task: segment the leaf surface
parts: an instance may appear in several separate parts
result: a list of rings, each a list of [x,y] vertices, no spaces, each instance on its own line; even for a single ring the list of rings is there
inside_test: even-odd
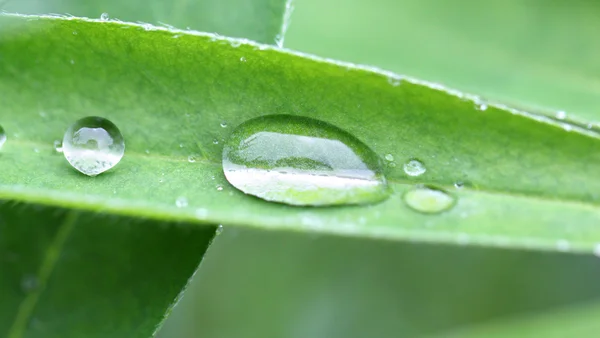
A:
[[[467,241],[478,244],[582,251],[591,250],[600,240],[599,218],[600,182],[595,170],[600,164],[598,136],[594,132],[499,106],[480,111],[481,106],[467,97],[426,84],[403,81],[398,87],[388,82],[393,74],[384,74],[346,64],[328,62],[262,45],[210,35],[160,29],[145,31],[146,26],[85,20],[3,15],[0,19],[14,34],[4,34],[0,41],[0,91],[4,94],[1,118],[9,138],[2,151],[2,162],[6,163],[0,187],[0,198],[170,220],[190,220],[211,224],[233,224],[269,228],[318,231],[359,236],[448,242]],[[396,165],[385,170],[393,192],[387,201],[374,205],[331,208],[302,208],[270,203],[243,194],[226,183],[221,170],[222,143],[237,125],[253,117],[275,113],[296,114],[324,120],[355,135],[382,157],[392,154]],[[75,172],[51,146],[74,120],[87,115],[103,116],[114,122],[124,134],[127,154],[115,169],[92,179]],[[443,188],[458,199],[454,208],[439,215],[425,215],[408,208],[403,200],[403,193],[417,184],[430,184]],[[411,159],[419,159],[428,170],[420,177],[409,177],[401,167]],[[177,208],[175,201],[182,196],[190,202],[187,208]],[[456,182],[465,182],[462,189],[454,188]]]

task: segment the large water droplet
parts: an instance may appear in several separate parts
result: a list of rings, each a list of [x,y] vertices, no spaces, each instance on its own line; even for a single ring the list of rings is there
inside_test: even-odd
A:
[[[429,187],[421,186],[407,191],[404,195],[404,200],[409,207],[417,211],[424,213],[438,213],[449,209],[455,204],[455,198],[444,191]]]
[[[329,205],[373,203],[385,199],[389,194],[378,156],[362,142],[348,133],[330,124],[310,118],[286,115],[269,115],[250,120],[237,127],[225,145],[223,152],[223,167],[226,178],[235,187],[247,194],[257,196],[266,200],[296,205]]]
[[[426,172],[426,169],[422,162],[421,162],[417,160],[411,160],[405,164],[404,165],[404,171],[407,175],[412,176],[419,176]]]
[[[2,126],[0,126],[0,150],[6,141],[6,134]]]
[[[90,176],[95,176],[113,167],[120,161],[123,156],[125,147],[123,137],[118,128],[109,120],[99,117],[87,117],[77,121],[67,129],[63,139],[63,152],[67,160],[74,168],[83,173]]]

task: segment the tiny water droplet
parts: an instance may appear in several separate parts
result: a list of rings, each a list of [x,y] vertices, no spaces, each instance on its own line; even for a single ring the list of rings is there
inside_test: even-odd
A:
[[[1,125],[0,128],[0,150],[4,144],[5,143],[7,138],[4,128]]]
[[[150,154],[150,150],[148,149],[146,149],[145,152],[146,154]]]
[[[195,155],[189,155],[188,157],[188,161],[189,163],[193,163],[196,162],[196,158]]]
[[[180,148],[183,148],[184,146],[183,142],[182,144],[181,142],[179,145]]]
[[[219,191],[222,191],[223,189],[223,187],[219,185],[219,187],[218,185],[216,189]]]
[[[389,161],[394,161],[394,158],[392,154],[386,154],[385,157],[386,160]]]
[[[72,59],[71,58],[70,62],[73,66],[75,63],[76,62]]]
[[[586,125],[587,129],[592,129],[593,128],[593,124],[591,123],[589,123]]]
[[[176,199],[176,203],[175,203],[178,208],[183,208],[188,206],[188,201],[186,197],[179,197]]]
[[[476,109],[480,111],[484,111],[487,110],[488,106],[486,103],[477,103],[476,105]]]
[[[212,143],[216,145],[220,143],[219,142],[217,139],[214,139]]]
[[[21,289],[26,293],[30,293],[36,290],[39,286],[39,282],[36,276],[32,275],[27,275],[22,278],[21,283]]]
[[[556,114],[556,118],[560,120],[561,120],[565,119],[567,115],[565,111],[557,111]]]
[[[223,152],[223,170],[228,181],[235,187],[243,192],[266,200],[296,205],[331,205],[372,203],[381,201],[388,197],[389,193],[385,179],[383,175],[379,156],[354,136],[328,123],[304,117],[285,115],[269,115],[246,121],[234,130],[230,138],[225,144]]]
[[[77,31],[73,31],[72,33],[73,35],[77,35],[79,33]]]
[[[204,208],[197,208],[195,212],[196,217],[200,219],[204,219],[206,218],[208,214],[208,210]]]
[[[595,256],[600,257],[600,243],[597,243],[594,248],[593,252]]]
[[[563,123],[563,129],[568,132],[572,130],[573,127],[570,125],[565,123],[564,125]]]
[[[424,213],[432,214],[435,213],[439,213],[450,209],[455,204],[455,198],[443,191],[432,187],[420,186],[407,191],[404,195],[404,200],[408,206],[414,210]]]
[[[401,79],[392,77],[388,77],[388,79],[387,80],[389,84],[395,87],[400,85],[401,83]]]
[[[454,183],[455,188],[460,189],[464,187],[464,182],[460,181],[458,181]]]
[[[230,43],[231,46],[235,48],[239,47],[241,45],[241,41],[233,40],[231,40]]]
[[[570,245],[569,241],[562,239],[556,241],[556,246],[557,250],[562,252],[566,252],[570,250]]]
[[[123,136],[115,124],[105,118],[92,116],[83,118],[77,121],[66,130],[63,140],[63,153],[68,162],[77,170],[89,176],[95,176],[113,167],[120,161],[123,156],[125,148]]]
[[[44,111],[40,111],[39,114],[40,117],[45,118],[47,117],[47,113]]]
[[[246,62],[247,61],[245,57],[241,57],[240,60],[242,62]]]
[[[227,122],[226,121],[222,121],[220,124],[220,125],[222,128],[226,128],[227,126]]]
[[[417,160],[411,160],[405,164],[404,165],[404,171],[407,175],[412,176],[419,176],[426,172],[426,169],[422,162],[421,162]]]
[[[53,144],[56,152],[61,153],[63,152],[62,143],[60,140],[55,140]]]
[[[394,162],[389,162],[388,165],[390,167],[394,168],[398,165]]]
[[[34,148],[33,150],[35,153],[39,153],[40,152],[38,148]]]
[[[153,30],[154,27],[150,24],[145,24],[144,23],[143,28],[145,31],[149,31]]]
[[[216,233],[214,234],[219,235],[223,232],[223,225],[218,225],[217,230],[216,228]]]
[[[104,21],[108,21],[109,19],[109,14],[107,13],[102,13],[100,17],[101,20]]]

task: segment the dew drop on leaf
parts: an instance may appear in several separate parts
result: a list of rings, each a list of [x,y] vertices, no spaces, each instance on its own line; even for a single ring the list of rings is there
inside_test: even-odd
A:
[[[406,192],[404,195],[404,201],[410,208],[419,212],[431,214],[438,213],[448,210],[455,204],[455,198],[449,194],[441,190],[435,188],[423,186],[419,186]]]
[[[412,176],[419,176],[425,173],[426,169],[423,163],[417,160],[411,160],[405,164],[404,165],[404,171],[407,175]]]
[[[100,17],[101,20],[104,21],[108,21],[109,19],[109,14],[107,13],[102,13]]]
[[[464,182],[460,181],[458,181],[454,183],[454,187],[458,189],[460,189],[464,187]]]
[[[228,181],[235,187],[243,192],[266,200],[296,205],[333,205],[374,203],[386,199],[389,195],[379,156],[354,136],[331,124],[310,118],[287,115],[269,115],[247,121],[235,129],[230,138],[225,144],[223,152],[223,170]]]
[[[6,135],[5,131],[1,125],[0,128],[0,150],[4,144],[5,143],[7,138]]]
[[[61,153],[63,152],[62,142],[59,140],[55,140],[53,144],[56,152]]]
[[[180,197],[176,199],[176,203],[175,203],[178,208],[183,208],[188,206],[188,201],[186,197]]]
[[[222,128],[226,128],[227,126],[227,122],[226,121],[222,121],[220,124],[220,125]]]
[[[196,162],[196,156],[194,155],[189,155],[188,157],[188,161],[189,163],[193,163]]]
[[[68,162],[77,170],[89,176],[95,176],[115,166],[123,157],[125,148],[123,136],[115,124],[105,118],[99,117],[85,117],[77,121],[66,130],[63,140],[63,153]]]

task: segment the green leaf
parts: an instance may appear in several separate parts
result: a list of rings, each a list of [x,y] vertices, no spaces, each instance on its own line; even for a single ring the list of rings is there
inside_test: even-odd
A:
[[[170,222],[158,222],[91,213],[21,205],[9,202],[0,205],[0,286],[3,295],[0,304],[0,336],[9,338],[30,337],[148,337],[155,331],[167,308],[172,304],[199,263],[214,233],[214,227],[198,227]]]
[[[598,80],[600,45],[595,43],[600,27],[600,6],[595,1],[561,2],[506,0],[483,4],[472,0],[449,1],[439,0],[428,1],[414,0],[336,0],[324,2],[319,0],[298,1],[286,42],[287,47],[337,59],[373,65],[419,78],[439,82],[455,88],[482,95],[488,99],[522,106],[554,115],[553,111],[562,110],[575,118],[596,122],[600,121],[600,85]]]
[[[225,226],[224,232],[215,239],[187,292],[160,333],[158,337],[310,337],[351,338],[424,337],[458,330],[455,337],[490,337],[489,330],[474,330],[472,335],[466,336],[470,325],[498,320],[497,331],[513,333],[494,337],[524,337],[524,331],[502,331],[502,324],[509,324],[496,318],[534,318],[533,314],[600,300],[600,265],[597,258],[590,255],[568,255],[556,253],[493,249],[362,240],[302,233],[270,232]],[[583,330],[567,334],[571,324],[598,328],[597,318],[588,315],[565,323],[559,335],[546,335],[549,330],[540,331],[530,337],[597,337],[597,331],[590,335]],[[541,327],[543,323],[521,324],[521,327]]]
[[[600,305],[597,300],[580,304],[563,307],[549,311],[545,311],[538,313],[513,317],[503,318],[449,331],[445,334],[434,335],[430,338],[454,337],[467,338],[485,337],[494,338],[512,337],[535,338],[540,337],[551,338],[574,337],[596,337],[600,329],[600,324],[597,319],[600,315]]]
[[[284,0],[203,0],[199,1],[179,0],[170,1],[166,0],[114,0],[92,1],[68,0],[10,0],[5,3],[3,8],[0,0],[0,8],[8,12],[28,14],[46,14],[51,13],[68,14],[80,17],[100,18],[102,13],[108,13],[111,19],[118,19],[131,22],[140,21],[155,24],[171,25],[183,29],[187,27],[197,30],[222,34],[228,36],[245,38],[266,43],[274,43],[277,35],[281,33],[285,4]]]
[[[85,20],[4,15],[0,19],[8,31],[0,37],[0,91],[4,96],[0,119],[10,137],[2,149],[3,175],[0,185],[0,198],[39,202],[43,204],[170,220],[193,220],[200,223],[325,232],[355,236],[490,245],[590,252],[600,239],[600,230],[597,226],[600,183],[596,168],[600,167],[597,133],[499,106],[486,108],[466,97],[431,85],[404,80],[398,87],[392,75],[353,66],[324,61],[262,45],[207,34],[161,29],[146,31],[147,26]],[[234,127],[251,118],[274,113],[301,115],[326,121],[356,136],[381,156],[392,154],[396,165],[386,170],[393,194],[387,201],[375,205],[332,208],[300,208],[267,202],[243,194],[226,183],[221,170],[221,146]],[[72,122],[86,115],[100,115],[113,121],[125,135],[126,153],[121,163],[111,171],[92,179],[76,173],[51,146]],[[452,209],[439,215],[422,215],[405,205],[402,194],[416,184],[429,184],[445,189],[458,200]],[[412,158],[422,161],[428,171],[419,177],[406,176],[401,167]],[[180,197],[187,197],[190,206],[179,209],[174,202]],[[464,188],[454,188],[455,182],[464,182]],[[198,159],[193,163],[187,162],[190,155]]]

